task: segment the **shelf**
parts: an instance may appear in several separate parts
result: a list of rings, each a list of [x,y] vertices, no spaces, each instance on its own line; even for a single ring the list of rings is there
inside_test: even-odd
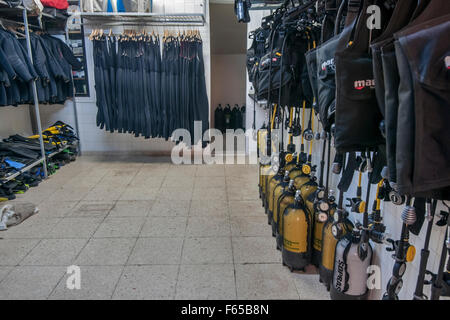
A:
[[[85,25],[93,24],[91,25],[99,24],[104,25],[108,23],[127,24],[161,24],[165,25],[170,24],[175,24],[204,25],[205,21],[205,16],[203,13],[183,14],[171,14],[151,13],[129,12],[118,12],[114,13],[102,12],[77,12],[68,17],[71,19],[78,16],[82,17]]]
[[[272,1],[256,0],[252,0],[251,3],[252,4],[249,10],[257,11],[258,10],[275,10],[279,8],[283,3],[285,1]]]
[[[0,179],[0,185],[8,182],[12,180],[22,174],[30,170],[40,164],[44,161],[44,158],[41,158],[28,165],[16,172],[11,174],[6,177]]]

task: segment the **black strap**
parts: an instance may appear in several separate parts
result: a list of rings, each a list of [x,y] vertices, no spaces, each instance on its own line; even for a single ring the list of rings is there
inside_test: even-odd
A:
[[[342,192],[346,192],[348,189],[352,181],[354,173],[358,166],[358,163],[356,159],[356,154],[355,152],[351,152],[349,153],[348,154],[348,158],[346,166],[343,169],[343,173],[340,181],[338,185],[338,189]]]

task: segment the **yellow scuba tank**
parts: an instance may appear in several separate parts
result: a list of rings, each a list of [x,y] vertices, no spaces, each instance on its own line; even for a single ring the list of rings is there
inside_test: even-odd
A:
[[[270,168],[270,163],[264,163],[267,158],[267,129],[259,129],[257,135],[257,154],[259,159],[259,181],[258,185],[259,187],[259,194],[261,199],[264,207],[264,194],[263,189],[264,191],[265,176],[267,175]]]
[[[339,240],[353,230],[353,224],[348,218],[348,214],[345,210],[333,208],[329,217],[323,227],[322,236],[322,248],[321,261],[319,267],[320,282],[324,284],[329,292],[333,273],[333,269],[335,261],[335,252],[336,246]]]
[[[272,234],[275,238],[276,234],[276,222],[277,224],[279,214],[278,213],[278,208],[277,204],[279,199],[286,190],[288,188],[290,180],[289,179],[289,171],[285,171],[285,173],[283,179],[280,183],[276,185],[273,192],[272,201]]]
[[[298,270],[304,270],[311,260],[311,236],[313,224],[312,216],[305,206],[300,190],[296,190],[294,203],[288,206],[281,214],[283,218],[281,220],[282,227],[281,232],[283,240],[282,253],[282,257],[283,265],[286,265],[291,271]]]
[[[278,170],[277,174],[268,180],[267,186],[266,199],[267,206],[268,222],[270,224],[272,224],[273,220],[273,210],[274,206],[273,197],[273,193],[277,185],[281,183],[283,179],[284,173],[284,169],[280,166],[279,170]]]
[[[294,203],[295,194],[296,190],[293,180],[290,180],[287,188],[279,198],[277,202],[277,213],[274,217],[272,226],[272,230],[276,232],[277,248],[279,250],[281,250],[283,242],[282,232],[283,214],[286,208],[290,205]]]

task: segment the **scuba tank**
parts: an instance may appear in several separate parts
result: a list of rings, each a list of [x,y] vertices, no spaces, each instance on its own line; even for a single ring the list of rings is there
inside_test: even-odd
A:
[[[288,187],[290,181],[289,176],[289,171],[285,170],[284,176],[282,181],[278,184],[275,187],[273,192],[272,201],[272,235],[276,237],[276,227],[279,215],[277,206],[279,198],[281,197],[284,192]]]
[[[370,242],[369,217],[367,204],[364,209],[363,218],[363,226],[359,224],[353,228],[352,232],[339,240],[336,247],[333,275],[330,292],[330,297],[334,300],[366,300],[370,292],[367,286],[367,281],[368,277],[367,268],[371,265],[373,253],[372,246]],[[366,156],[368,176],[369,176],[366,197],[366,204],[370,198],[370,183],[372,176],[372,165],[370,157],[370,153],[367,149],[367,158]],[[343,230],[338,227],[339,222],[346,218],[344,214],[339,218],[339,212],[344,213],[339,210],[335,214],[337,221],[333,224],[332,231],[334,235],[340,236]],[[341,193],[339,203],[343,199]],[[343,207],[339,206],[340,210]]]
[[[280,165],[277,174],[272,177],[268,181],[267,186],[266,197],[268,220],[269,224],[272,224],[273,220],[274,204],[273,197],[274,191],[277,185],[282,182],[285,170],[284,170],[283,166]]]
[[[221,105],[222,104],[219,104],[214,113],[214,120],[215,128],[219,130],[220,130],[223,134],[225,130],[224,125],[225,120],[224,116],[224,111]]]
[[[233,130],[236,130],[240,128],[241,121],[240,114],[241,116],[239,106],[236,104],[235,104],[232,110],[231,115],[231,126]]]
[[[227,104],[223,111],[224,113],[224,131],[227,129],[233,129],[232,118],[232,112],[231,108],[229,104]]]
[[[277,245],[277,250],[281,250],[283,243],[283,232],[282,234],[283,218],[284,218],[283,214],[288,206],[294,203],[294,201],[296,190],[295,185],[293,180],[290,180],[288,187],[283,193],[278,200],[277,205],[277,214],[274,218],[272,228],[273,231],[275,226],[276,239]]]
[[[240,128],[244,130],[245,132],[246,126],[246,107],[244,104],[240,109],[240,120],[241,118],[240,124]]]
[[[344,190],[340,189],[338,207],[334,202],[334,196],[329,196],[326,192],[324,198],[316,202],[316,218],[322,225],[322,229],[317,228],[315,232],[322,231],[321,238],[321,251],[319,267],[319,279],[326,287],[329,292],[333,275],[333,271],[335,262],[335,254],[338,241],[353,229],[353,225],[348,218],[348,212],[343,207]],[[327,184],[326,191],[328,191],[329,177],[327,173]],[[328,160],[330,162],[330,149],[329,147]],[[343,167],[345,164],[345,159],[343,159]]]
[[[330,293],[331,299],[336,300],[366,300],[369,292],[367,286],[367,269],[371,263],[372,251],[370,244],[367,248],[367,255],[364,257],[360,257],[359,252],[359,248],[362,238],[360,230],[356,227],[355,227],[352,232],[343,238],[337,243],[335,255],[335,260],[332,283]]]
[[[312,215],[305,209],[305,205],[302,197],[301,196],[300,190],[296,190],[294,203],[288,206],[281,214],[282,218],[280,224],[282,224],[281,232],[283,241],[282,252],[282,257],[283,265],[286,265],[291,271],[298,270],[304,270],[311,260],[311,238],[313,222]]]
[[[259,180],[258,184],[259,190],[259,195],[264,207],[264,194],[263,190],[265,190],[265,178],[268,173],[269,175],[271,165],[270,164],[270,160],[267,156],[267,149],[266,151],[267,143],[267,129],[265,124],[258,130],[257,135],[257,155],[259,159]]]

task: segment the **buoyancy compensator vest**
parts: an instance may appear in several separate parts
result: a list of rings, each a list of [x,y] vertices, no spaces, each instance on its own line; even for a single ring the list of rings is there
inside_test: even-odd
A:
[[[296,190],[294,203],[288,206],[282,214],[283,218],[281,219],[282,223],[281,233],[283,238],[282,257],[283,265],[286,265],[291,271],[298,270],[304,270],[306,266],[310,264],[311,260],[311,239],[313,220],[311,213],[306,209],[302,196],[301,198],[300,190]]]
[[[405,193],[415,196],[429,196],[433,198],[446,200],[450,199],[450,171],[449,158],[450,150],[448,143],[450,136],[450,116],[448,109],[450,98],[449,72],[450,68],[450,52],[447,42],[450,26],[450,2],[442,0],[430,2],[421,15],[405,29],[395,34],[396,55],[400,73],[398,126],[397,137],[397,169],[398,189],[400,193]],[[403,152],[399,146],[404,143],[412,147],[407,152]],[[406,121],[408,115],[413,115],[408,122],[414,121],[412,126]]]
[[[339,152],[359,151],[369,147],[374,147],[384,143],[379,127],[382,116],[378,107],[375,94],[375,83],[373,73],[372,59],[369,50],[372,30],[367,27],[367,21],[371,15],[367,11],[368,6],[372,4],[372,0],[353,0],[348,2],[347,15],[344,29],[340,35],[335,54],[336,76],[336,110],[335,119],[336,123],[335,134],[335,148]]]
[[[335,92],[336,88],[335,69],[335,54],[340,35],[338,34],[342,18],[346,9],[347,0],[344,0],[340,6],[336,19],[335,28],[333,37],[325,41],[325,30],[322,28],[322,38],[321,45],[316,49],[317,81],[317,107],[319,111],[320,119],[324,130],[329,132],[334,121],[335,105]]]

